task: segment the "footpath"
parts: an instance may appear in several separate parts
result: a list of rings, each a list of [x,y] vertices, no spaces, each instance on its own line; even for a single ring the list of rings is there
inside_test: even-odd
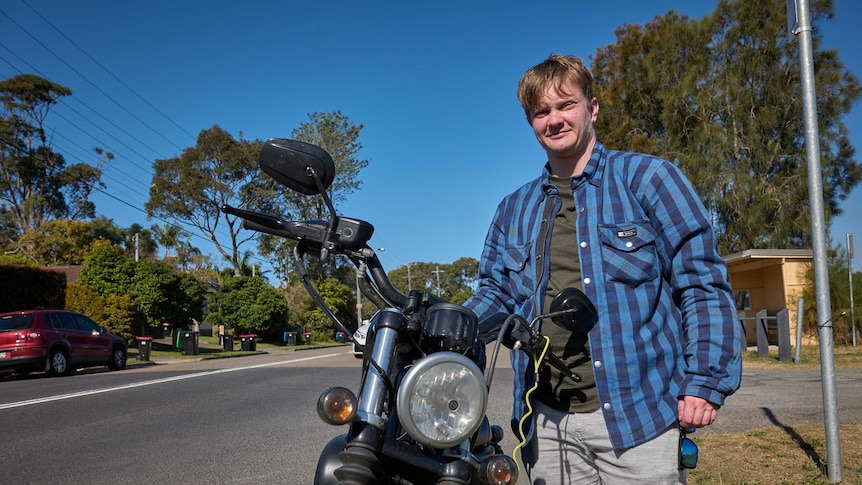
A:
[[[304,345],[283,347],[267,345],[265,349],[242,350],[241,343],[235,340],[233,351],[225,351],[223,346],[210,343],[204,340],[198,340],[198,353],[191,355],[186,355],[181,353],[180,349],[172,339],[168,338],[151,339],[152,346],[151,350],[157,347],[163,348],[167,346],[174,347],[177,351],[168,355],[158,351],[158,355],[151,354],[147,360],[141,360],[139,348],[135,346],[129,347],[128,354],[127,367],[164,364],[169,364],[198,361],[210,359],[234,358],[251,356],[264,354],[292,352],[322,348],[347,346],[349,344],[339,343],[320,344],[309,346]]]

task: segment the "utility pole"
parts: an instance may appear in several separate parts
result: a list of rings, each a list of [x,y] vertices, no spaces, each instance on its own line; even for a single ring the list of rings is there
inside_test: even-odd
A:
[[[411,268],[411,264],[413,263],[407,263],[408,281],[408,291],[412,291],[412,285]]]
[[[139,247],[139,233],[135,233],[133,236],[134,243],[135,247],[135,261],[139,263],[139,252],[140,254]]]
[[[432,272],[436,275],[437,287],[437,296],[440,296],[442,291],[440,284],[440,273],[445,273],[439,269],[439,265],[436,265],[436,270]]]
[[[819,141],[813,56],[812,27],[810,21],[809,0],[787,0],[788,22],[790,33],[798,38],[805,140],[805,152],[807,164],[816,301],[821,368],[822,391],[827,454],[827,475],[831,483],[842,482],[841,448],[839,434],[838,410],[834,361],[834,341],[832,325],[824,324],[831,321],[831,308],[825,223]]]

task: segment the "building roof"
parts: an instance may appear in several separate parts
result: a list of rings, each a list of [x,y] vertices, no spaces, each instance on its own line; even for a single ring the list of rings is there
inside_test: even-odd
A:
[[[67,283],[73,283],[77,282],[78,277],[83,267],[82,265],[73,265],[69,266],[54,266],[48,267],[48,269],[56,271],[65,273]]]
[[[753,260],[813,260],[813,250],[809,249],[752,249],[728,255],[723,258],[728,265],[741,263]]]

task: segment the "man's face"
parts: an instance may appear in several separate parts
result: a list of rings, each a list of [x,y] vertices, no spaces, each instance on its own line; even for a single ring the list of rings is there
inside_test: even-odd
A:
[[[530,122],[537,139],[547,152],[549,159],[562,159],[571,158],[576,161],[581,158],[590,147],[595,138],[593,125],[598,114],[598,102],[594,99],[586,99],[580,89],[570,83],[561,85],[562,90],[558,90],[552,85],[548,86],[531,118]]]

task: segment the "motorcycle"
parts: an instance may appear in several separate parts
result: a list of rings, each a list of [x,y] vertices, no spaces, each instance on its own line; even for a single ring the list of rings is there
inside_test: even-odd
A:
[[[274,216],[223,205],[221,211],[243,219],[243,228],[295,240],[294,256],[296,270],[305,289],[336,327],[351,339],[363,357],[359,396],[343,386],[326,389],[317,402],[317,413],[324,422],[338,426],[348,425],[348,431],[332,439],[323,449],[316,468],[314,484],[470,485],[475,484],[514,485],[518,479],[518,464],[500,448],[504,433],[500,426],[491,424],[486,415],[487,399],[500,344],[533,353],[544,341],[535,324],[515,315],[499,314],[480,322],[471,310],[415,289],[403,295],[393,287],[373,249],[368,244],[375,228],[368,222],[338,215],[326,191],[335,178],[335,166],[329,154],[317,146],[289,139],[269,139],[262,148],[259,158],[260,169],[284,186],[305,195],[321,195],[329,212],[329,220],[286,221]],[[326,258],[335,255],[345,255],[357,269],[363,295],[380,309],[372,319],[364,345],[360,345],[315,289],[304,263],[306,257]],[[595,315],[595,310],[579,290],[561,292],[552,302],[550,319],[558,325],[575,326]],[[542,358],[575,380],[581,380],[550,352],[542,352]],[[486,346],[496,341],[487,371]]]

